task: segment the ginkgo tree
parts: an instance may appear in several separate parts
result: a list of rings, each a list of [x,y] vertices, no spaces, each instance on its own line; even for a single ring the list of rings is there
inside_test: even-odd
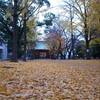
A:
[[[47,1],[49,0],[10,0],[10,6],[8,6],[9,12],[10,12],[9,15],[10,13],[13,17],[13,44],[12,57],[11,61],[13,62],[17,62],[17,48],[18,50],[17,45],[17,32],[18,34],[17,29],[18,19],[19,15],[24,15],[23,20],[24,18],[24,25],[23,23],[24,27],[24,40],[25,38],[24,43],[24,48],[26,52],[26,45],[25,47],[26,43],[26,19],[30,20],[29,19],[29,17],[33,15],[35,13],[41,8],[39,7],[42,7],[44,3],[48,4],[49,5],[51,4]],[[32,13],[30,12],[29,11],[31,8]],[[26,16],[30,13],[30,15],[28,17]],[[26,57],[24,56],[25,59],[23,60],[26,60]],[[24,54],[26,53],[25,51]]]
[[[63,27],[66,27],[66,29],[70,35],[70,44],[71,46],[70,45],[69,56],[68,57],[69,60],[71,58],[71,53],[72,53],[72,57],[74,59],[75,56],[74,56],[74,44],[75,44],[75,39],[74,38],[75,25],[74,25],[74,11],[72,5],[69,5],[67,2],[66,6],[62,6],[63,9],[64,9],[64,11],[66,11],[67,13],[66,15],[64,15],[65,17],[67,18],[67,21],[64,22],[64,24],[62,23],[63,24]],[[73,2],[70,2],[70,3],[73,3]],[[66,6],[68,6],[66,7]],[[66,24],[64,25],[64,24]],[[67,17],[66,17],[67,16]],[[66,25],[66,26],[65,25]],[[67,28],[68,27],[68,28]]]
[[[91,29],[90,32],[91,30],[94,34],[95,32],[94,37],[96,36],[98,38],[93,39],[95,40],[90,41],[90,46],[92,54],[93,59],[94,58],[98,58],[99,57],[100,59],[100,0],[92,0],[91,4],[90,11],[93,12],[93,13],[90,19],[89,20],[89,24],[91,25]]]
[[[92,2],[90,2],[91,6],[89,7],[90,11],[92,14],[88,20],[89,22],[88,26],[92,26],[90,28],[90,32],[91,30],[94,34],[94,36],[100,37],[100,0],[92,0]]]
[[[62,28],[65,32],[64,33],[66,34],[64,34],[66,38],[66,40],[69,40],[67,41],[66,42],[66,49],[68,53],[68,59],[75,59],[75,44],[76,40],[78,40],[81,34],[81,31],[80,33],[79,28],[77,24],[76,17],[75,15],[73,5],[74,7],[74,2],[70,0],[71,1],[66,1],[64,0],[65,4],[64,2],[64,5],[61,5],[61,9],[63,10],[62,13],[63,14],[59,16],[62,17],[59,19],[63,21],[60,23]]]
[[[74,14],[78,16],[76,17],[78,20],[79,21],[77,25],[79,25],[82,29],[79,30],[83,33],[82,34],[84,37],[86,45],[86,58],[89,59],[90,59],[90,55],[89,44],[91,40],[95,38],[94,36],[95,32],[91,30],[93,29],[92,26],[96,26],[95,27],[98,25],[93,25],[93,23],[91,22],[93,22],[98,18],[93,18],[93,14],[97,14],[96,13],[98,8],[98,10],[99,10],[99,7],[100,3],[99,4],[98,2],[98,7],[95,11],[95,7],[94,6],[94,10],[92,6],[94,4],[92,3],[93,1],[91,3],[90,0],[70,0],[73,2],[71,3],[70,4],[69,0],[65,1],[67,0],[63,0],[65,4],[72,6],[74,11]],[[97,6],[96,4],[94,5]],[[98,0],[97,1],[99,2]]]

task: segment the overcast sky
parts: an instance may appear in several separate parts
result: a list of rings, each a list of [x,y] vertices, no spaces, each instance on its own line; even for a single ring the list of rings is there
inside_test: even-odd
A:
[[[49,0],[49,1],[51,5],[51,7],[53,7],[59,5],[59,1],[61,0]]]
[[[51,7],[52,9],[51,10],[52,12],[59,13],[59,10],[60,10],[61,0],[49,0],[50,4],[51,4]],[[53,7],[53,8],[52,7]]]

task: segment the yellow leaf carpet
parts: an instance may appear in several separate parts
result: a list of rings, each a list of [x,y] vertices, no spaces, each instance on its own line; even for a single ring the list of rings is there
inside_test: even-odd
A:
[[[100,100],[100,60],[31,60],[26,62],[20,61],[17,63],[13,63],[6,61],[0,61],[0,100]]]

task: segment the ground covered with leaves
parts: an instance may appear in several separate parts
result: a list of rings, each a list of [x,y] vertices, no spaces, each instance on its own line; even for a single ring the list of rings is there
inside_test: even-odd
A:
[[[32,61],[28,61],[26,62],[20,61],[17,63],[13,63],[5,61],[0,61],[0,100],[100,100],[100,60],[34,60]]]

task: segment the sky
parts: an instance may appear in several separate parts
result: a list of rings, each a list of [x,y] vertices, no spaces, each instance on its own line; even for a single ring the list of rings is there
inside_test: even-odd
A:
[[[62,10],[61,10],[61,5],[63,4],[63,0],[48,0],[50,2],[51,5],[50,8],[52,8],[52,9],[49,10],[55,14],[62,14],[60,13]],[[53,7],[53,8],[52,7]]]
[[[52,10],[50,11],[57,12],[58,12],[58,7],[60,4],[59,5],[60,1],[61,0],[49,0],[50,4],[51,4],[51,8],[53,7],[55,8],[51,9]]]

